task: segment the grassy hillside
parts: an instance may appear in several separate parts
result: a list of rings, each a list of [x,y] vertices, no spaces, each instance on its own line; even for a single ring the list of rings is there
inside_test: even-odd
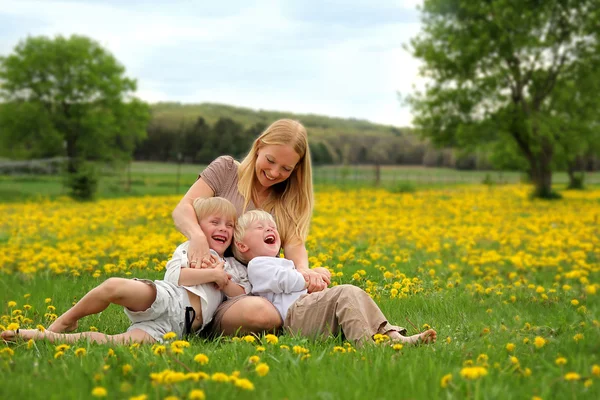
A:
[[[203,117],[212,126],[220,117],[230,118],[243,125],[247,128],[257,123],[268,124],[273,121],[282,118],[289,118],[296,119],[302,122],[310,132],[311,137],[320,138],[345,134],[352,134],[372,136],[400,136],[411,133],[410,128],[401,128],[393,126],[376,124],[365,120],[337,118],[311,114],[297,114],[289,112],[282,112],[253,109],[213,103],[192,104],[170,103],[162,102],[151,105],[154,124],[171,128],[176,128],[185,125],[194,123],[199,117]]]

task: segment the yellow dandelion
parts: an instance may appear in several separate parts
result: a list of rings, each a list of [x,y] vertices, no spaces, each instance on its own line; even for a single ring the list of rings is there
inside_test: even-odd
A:
[[[534,343],[535,347],[539,349],[543,347],[547,344],[547,340],[539,336],[537,336],[536,338],[535,336]]]
[[[12,357],[14,355],[14,351],[10,348],[8,347],[6,347],[1,350],[0,349],[0,354],[6,355],[10,357]]]
[[[212,381],[221,382],[228,382],[230,379],[228,375],[224,373],[220,372],[217,372],[212,374],[211,379]]]
[[[290,349],[289,346],[285,345],[281,345],[278,347],[282,350],[288,350]]]
[[[158,345],[154,347],[153,352],[155,355],[159,355],[167,353],[166,352],[166,347],[162,345]]]
[[[75,355],[78,357],[82,357],[86,355],[87,351],[85,348],[77,348],[75,351]]]
[[[194,358],[194,361],[200,364],[200,365],[204,365],[208,364],[209,360],[208,356],[202,353],[198,353]]]
[[[463,378],[470,380],[475,380],[487,375],[488,373],[487,369],[483,367],[479,366],[476,366],[472,367],[466,367],[461,369],[460,374]]]
[[[453,341],[452,340],[450,336],[449,335],[446,339],[446,343],[449,344]]]
[[[55,346],[55,350],[58,351],[63,351],[63,352],[69,349],[70,349],[71,346],[66,344],[61,344],[57,346]]]
[[[62,351],[58,351],[54,354],[54,358],[56,359],[61,358],[64,354],[64,352]]]
[[[235,386],[245,390],[254,390],[254,386],[252,382],[249,380],[245,378],[241,378],[243,379],[237,379],[235,382]]]
[[[581,377],[578,373],[574,372],[570,372],[566,374],[565,373],[564,379],[568,381],[573,381],[580,380],[581,378]]]
[[[254,336],[250,335],[247,335],[242,338],[243,340],[244,341],[248,343],[253,343],[257,340],[256,339]]]
[[[188,398],[191,400],[205,400],[206,398],[205,392],[203,390],[199,389],[195,389],[189,392]]]
[[[600,366],[596,364],[595,363],[592,367],[591,371],[592,375],[597,376],[595,377],[600,377]]]
[[[278,344],[278,340],[279,341],[277,336],[272,334],[268,334],[265,337],[265,341],[266,339],[267,343],[275,345],[276,344]]]
[[[47,304],[49,303],[53,301],[52,300],[51,298],[47,298],[43,301]]]
[[[103,387],[96,387],[91,391],[92,396],[97,397],[106,397],[107,395],[107,390]]]
[[[511,343],[507,343],[505,347],[508,352],[513,352],[515,350],[516,346],[515,344]]]
[[[122,371],[123,375],[127,375],[128,374],[132,371],[133,367],[129,364],[126,364],[122,366]]]
[[[511,364],[515,365],[519,365],[519,361],[517,357],[513,356],[509,357],[509,359],[511,363]]]
[[[592,379],[586,379],[584,383],[584,387],[588,388],[592,386],[593,382]]]
[[[169,340],[173,339],[177,337],[177,334],[173,332],[168,332],[164,334],[163,337],[164,340]]]
[[[256,349],[257,352],[263,352],[267,349],[263,346],[257,346]]]
[[[20,325],[17,323],[13,323],[15,322],[8,324],[8,327],[7,325],[6,330],[10,330],[15,331],[18,329],[19,329]]]
[[[258,363],[260,361],[260,357],[259,357],[255,355],[250,357],[249,356],[248,362],[252,364]]]
[[[580,333],[577,334],[573,336],[573,340],[576,342],[578,342],[584,338],[584,335]]]
[[[7,305],[8,305],[9,308],[12,308],[16,306],[18,304],[14,301],[8,301]]]
[[[565,365],[567,363],[567,359],[563,357],[559,357],[555,359],[555,364],[559,366]]]
[[[398,351],[402,350],[403,349],[403,345],[399,343],[397,343],[392,346],[393,350]]]
[[[265,363],[260,363],[256,366],[255,370],[258,375],[262,377],[263,377],[269,373],[269,366]]]
[[[94,326],[90,326],[89,330],[93,332],[97,332],[98,330],[98,328]]]
[[[446,374],[441,378],[440,385],[443,388],[447,388],[450,384],[452,380],[452,374]]]
[[[111,348],[110,347],[107,353],[107,357],[115,357],[115,351]]]

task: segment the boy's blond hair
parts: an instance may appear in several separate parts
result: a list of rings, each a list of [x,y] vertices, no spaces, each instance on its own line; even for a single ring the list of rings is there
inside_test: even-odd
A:
[[[200,198],[200,197],[193,200],[193,205],[198,221],[210,215],[219,215],[230,218],[235,222],[237,218],[237,211],[234,205],[227,199],[219,197]]]
[[[242,253],[238,249],[235,243],[242,242],[245,235],[247,229],[249,225],[257,221],[267,221],[271,222],[277,226],[276,222],[273,216],[267,212],[262,210],[252,210],[245,213],[239,217],[236,223],[234,231],[234,244],[232,247],[233,253],[235,258],[241,261],[246,263],[247,261]]]

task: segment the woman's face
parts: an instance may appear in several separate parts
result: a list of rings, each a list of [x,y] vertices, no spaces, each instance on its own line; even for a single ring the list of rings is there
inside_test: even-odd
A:
[[[284,181],[289,178],[300,159],[300,157],[290,145],[266,145],[259,149],[255,166],[255,173],[261,186],[267,188]]]

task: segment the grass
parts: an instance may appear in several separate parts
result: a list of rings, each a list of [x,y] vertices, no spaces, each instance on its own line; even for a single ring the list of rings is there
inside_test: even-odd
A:
[[[281,334],[277,344],[268,344],[261,335],[253,343],[229,338],[208,341],[194,337],[181,355],[174,354],[168,343],[163,354],[155,354],[157,348],[146,344],[138,348],[89,344],[84,340],[59,354],[55,345],[43,342],[0,345],[0,398],[78,399],[91,397],[94,387],[106,390],[108,399],[145,395],[149,398],[189,398],[193,389],[203,389],[207,399],[228,398],[264,399],[328,399],[365,398],[532,399],[595,399],[600,397],[600,280],[600,233],[597,222],[600,215],[600,191],[569,192],[561,202],[529,201],[526,187],[469,185],[395,193],[373,188],[353,190],[319,189],[308,245],[311,265],[330,267],[336,284],[354,284],[369,292],[391,322],[408,328],[410,334],[430,326],[438,331],[437,344],[396,350],[384,343],[351,348],[339,337],[320,342]],[[180,196],[109,199],[83,204],[67,200],[0,204],[0,326],[15,322],[25,326],[45,325],[109,276],[162,278],[166,259],[183,238],[174,232],[170,212]],[[108,333],[122,333],[130,324],[120,308],[112,305],[101,314],[80,320],[80,330],[98,329]],[[153,375],[167,369],[185,374],[191,371],[208,375],[187,375],[188,380],[153,383]],[[267,376],[260,377],[248,359],[255,354],[270,367]],[[479,367],[488,374],[473,380],[462,376]],[[207,365],[199,365],[193,358],[201,352],[210,358]],[[246,390],[235,385],[242,378],[251,382],[255,390]],[[294,352],[294,345],[307,350],[310,358]],[[450,374],[450,385],[442,388],[441,379]],[[85,348],[86,356],[78,357],[74,351]],[[564,356],[566,365],[556,364]]]
[[[97,198],[114,198],[165,195],[175,194],[183,195],[197,178],[199,173],[204,169],[204,165],[162,163],[154,162],[132,162],[130,170],[108,171],[101,178],[98,189]],[[396,193],[412,192],[418,189],[425,189],[476,184],[480,184],[487,180],[493,185],[514,184],[520,181],[521,173],[510,171],[462,171],[440,168],[381,166],[379,186]],[[0,202],[14,202],[44,198],[57,198],[68,194],[68,189],[64,186],[62,176],[28,175],[0,175]],[[314,168],[313,181],[317,188],[335,187],[348,190],[376,186],[375,168],[371,166],[318,166]],[[553,181],[558,190],[565,189],[568,181],[567,174],[559,172],[554,174]],[[600,173],[587,173],[586,186],[592,188],[600,186]]]

